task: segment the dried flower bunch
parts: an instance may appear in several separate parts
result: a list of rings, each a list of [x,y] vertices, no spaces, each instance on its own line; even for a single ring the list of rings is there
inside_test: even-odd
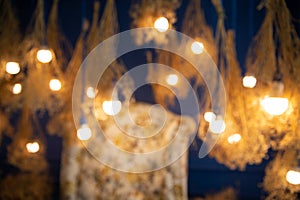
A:
[[[300,191],[300,186],[298,185],[293,185],[287,182],[286,179],[286,175],[289,170],[294,170],[296,169],[298,164],[296,160],[299,160],[299,151],[292,149],[287,149],[284,151],[282,151],[278,153],[277,154],[273,161],[266,167],[264,180],[262,185],[264,189],[268,194],[267,198],[265,199],[272,199],[280,197],[280,199],[298,199],[297,195]]]
[[[168,27],[166,28],[172,29],[174,24],[176,21],[176,10],[180,5],[180,0],[170,0],[166,1],[154,0],[143,0],[141,1],[135,1],[132,5],[130,12],[130,14],[133,20],[132,23],[132,28],[147,28],[152,27],[157,19],[161,17],[165,17],[168,21]],[[146,31],[140,35],[135,34],[134,36],[137,44],[141,44],[145,42],[149,42],[153,40],[156,44],[164,44],[169,40],[164,34],[159,31],[153,29],[153,30]]]

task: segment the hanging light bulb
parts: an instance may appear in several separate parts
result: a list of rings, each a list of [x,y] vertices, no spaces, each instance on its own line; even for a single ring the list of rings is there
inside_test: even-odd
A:
[[[20,66],[18,62],[7,62],[6,65],[6,72],[13,75],[18,74],[20,71]]]
[[[20,83],[16,83],[16,85],[15,83],[12,89],[12,93],[15,94],[20,94],[22,90],[22,85]]]
[[[205,112],[204,115],[204,119],[205,121],[210,123],[211,122],[215,120],[216,119],[216,115],[212,112]]]
[[[241,139],[241,135],[237,133],[236,133],[232,135],[230,135],[227,139],[228,143],[233,144],[234,144],[238,143]]]
[[[163,17],[159,17],[159,18],[155,20],[154,24],[154,28],[158,30],[159,32],[163,32],[167,31],[169,27],[169,23],[167,18]]]
[[[169,85],[173,85],[173,86],[177,84],[178,82],[178,76],[175,74],[171,74],[167,76],[166,81]]]
[[[287,98],[271,97],[266,97],[260,101],[260,104],[263,108],[268,114],[276,116],[281,115],[288,109],[289,103],[288,99]]]
[[[26,148],[29,153],[35,153],[39,151],[40,147],[38,142],[30,142],[26,144]]]
[[[104,101],[102,105],[103,111],[108,115],[112,116],[118,114],[121,110],[122,106],[120,101],[116,100],[118,101],[113,100],[115,101]]]
[[[78,139],[82,140],[83,141],[89,140],[91,138],[92,134],[91,130],[87,124],[82,124],[80,128],[77,131],[77,135]]]
[[[95,98],[96,94],[96,90],[92,87],[88,87],[86,91],[86,95],[90,98],[92,99]]]
[[[300,173],[299,169],[295,169],[297,170],[289,170],[286,174],[286,178],[287,182],[289,182],[291,184],[295,185],[299,185],[300,183]]]
[[[59,91],[60,90],[62,85],[61,84],[60,80],[56,79],[51,79],[49,83],[49,86],[52,91]]]
[[[276,116],[281,115],[288,109],[289,103],[288,99],[280,96],[283,94],[284,86],[281,80],[282,80],[282,74],[279,72],[275,72],[272,84],[272,88],[271,92],[272,96],[267,96],[260,101],[260,104],[263,108],[268,114]]]
[[[225,131],[226,126],[224,121],[221,117],[217,117],[215,120],[211,121],[209,125],[209,129],[212,133],[219,134],[220,134]]]
[[[247,88],[254,88],[256,86],[257,80],[254,76],[250,75],[246,75],[248,76],[244,76],[243,79],[243,86]]]
[[[37,54],[37,58],[39,62],[43,63],[47,63],[51,62],[52,58],[53,58],[51,50],[47,48],[43,48],[39,50],[38,50]]]
[[[195,42],[192,43],[191,48],[192,52],[195,54],[199,54],[203,53],[204,49],[204,47],[203,43],[195,41]]]

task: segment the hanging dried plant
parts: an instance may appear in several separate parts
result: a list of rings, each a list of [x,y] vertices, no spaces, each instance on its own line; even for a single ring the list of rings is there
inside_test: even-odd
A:
[[[292,149],[287,149],[283,152],[278,152],[276,156],[273,161],[268,164],[265,171],[265,176],[262,184],[263,188],[268,194],[267,199],[298,199],[297,195],[300,191],[300,185],[293,185],[287,182],[286,177],[288,170],[292,170],[297,167],[297,160],[299,160],[299,151]]]
[[[246,110],[243,93],[244,89],[241,84],[240,69],[237,62],[236,53],[234,49],[234,35],[232,31],[228,31],[226,38],[226,51],[225,58],[228,65],[226,71],[227,75],[226,84],[225,82],[226,88],[227,100],[225,120],[226,128],[219,138],[216,145],[213,148],[209,155],[214,158],[220,163],[224,164],[231,169],[237,169],[244,170],[247,164],[259,164],[266,156],[269,146],[263,135],[257,130],[252,128],[250,124],[248,124],[249,120],[245,116]],[[203,120],[204,125],[203,130],[208,129],[208,123]],[[199,132],[202,139],[204,137],[203,132]],[[233,138],[238,137],[236,140]]]
[[[0,56],[0,61],[4,60],[8,61],[12,61],[9,59],[18,60],[19,60],[18,53],[18,44],[20,43],[21,37],[20,31],[19,28],[19,23],[15,16],[15,12],[13,12],[13,10],[9,0],[1,0],[0,3]]]
[[[1,103],[11,110],[16,110],[21,109],[22,105],[28,106],[31,111],[48,111],[50,116],[54,113],[59,111],[64,102],[65,88],[65,84],[62,70],[66,61],[63,57],[61,42],[62,40],[59,35],[57,25],[57,1],[54,2],[54,6],[51,12],[51,16],[49,20],[50,27],[48,30],[48,35],[50,39],[48,44],[47,43],[46,27],[45,26],[43,9],[43,1],[39,0],[32,20],[32,30],[19,45],[21,50],[22,60],[20,63],[21,68],[27,68],[14,77],[13,82],[22,84],[22,90],[20,94],[16,95],[12,94],[11,92],[13,85],[11,85],[7,88],[5,98],[2,98]],[[52,59],[50,63],[45,64],[38,61],[37,56],[38,49],[43,48],[45,44],[54,48],[51,49]],[[51,91],[49,84],[50,80],[54,78],[59,79],[62,86],[61,91]]]
[[[201,8],[200,0],[191,0],[186,10],[184,19],[182,25],[182,32],[187,35],[194,39],[194,40],[203,44],[205,53],[208,53],[213,59],[215,62],[217,59],[217,48],[215,44],[213,33],[210,27],[206,23],[203,11]],[[210,98],[208,93],[206,90],[205,84],[201,75],[191,64],[184,59],[172,53],[158,50],[157,52],[157,58],[156,62],[162,64],[169,66],[176,70],[181,74],[188,80],[194,80],[195,82],[193,86],[196,91],[198,87],[203,89],[203,94],[201,94],[200,107],[203,108],[209,106]],[[174,103],[175,100],[174,93],[170,91],[170,90],[159,85],[154,85],[152,86],[156,102],[166,106]],[[154,68],[152,67],[148,74],[148,80],[154,80],[159,82],[164,81],[170,72],[160,70],[160,68]],[[193,54],[190,46],[181,46],[187,43],[182,44],[177,38],[170,38],[172,42],[172,47],[177,48],[186,49],[187,54]],[[178,98],[185,98],[188,92],[187,85],[181,82],[176,85],[178,92]],[[214,80],[216,75],[211,73],[209,68],[206,72],[201,72],[206,75],[205,79]],[[147,56],[149,62],[153,62],[152,56],[149,52]],[[205,62],[205,58],[204,60],[201,62]]]
[[[265,6],[267,10],[264,22],[250,47],[246,64],[248,73],[255,75],[258,80],[257,86],[252,89],[247,89],[246,104],[247,112],[245,113],[247,117],[249,126],[253,129],[259,130],[264,136],[273,149],[284,149],[290,146],[296,146],[294,139],[299,137],[299,125],[294,121],[299,118],[299,86],[298,88],[300,71],[298,66],[300,62],[299,56],[300,52],[300,41],[298,36],[292,23],[291,16],[284,0],[275,0],[273,1],[263,1],[260,7]],[[282,82],[284,85],[282,96],[288,99],[289,103],[288,110],[279,116],[273,116],[268,114],[260,107],[260,102],[263,97],[272,95],[273,79],[276,78],[276,74],[282,75]],[[250,114],[255,114],[255,117],[251,117]]]
[[[170,0],[166,1],[156,0],[144,0],[140,1],[135,1],[132,5],[130,12],[130,16],[131,16],[133,20],[132,24],[132,28],[142,28],[153,27],[156,20],[160,17],[165,17],[168,21],[169,25],[169,29],[172,29],[174,24],[177,20],[175,11],[180,5],[180,0]],[[138,45],[149,42],[152,40],[158,44],[164,44],[168,42],[168,39],[165,34],[153,29],[152,31],[146,31],[142,34],[138,34],[134,33],[133,37]]]
[[[8,153],[7,154],[8,162],[23,171],[37,174],[43,172],[47,169],[47,163],[45,157],[45,149],[41,141],[43,141],[40,134],[34,135],[35,131],[32,124],[31,119],[31,115],[30,110],[26,107],[24,107],[22,113],[20,121],[18,125],[17,132],[16,134],[12,136],[12,142],[7,149]],[[37,141],[36,136],[39,136],[40,144],[39,151],[35,153],[32,153],[27,150],[27,143],[33,141]]]

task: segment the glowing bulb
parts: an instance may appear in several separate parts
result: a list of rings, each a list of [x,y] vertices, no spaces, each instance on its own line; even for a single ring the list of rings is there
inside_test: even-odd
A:
[[[33,142],[31,143],[27,143],[26,146],[28,152],[31,153],[35,153],[39,151],[40,147],[39,148],[39,143],[37,142]]]
[[[154,23],[154,28],[158,30],[159,32],[163,32],[167,31],[169,27],[169,23],[167,18],[163,17],[159,17],[161,18],[156,19]]]
[[[299,185],[300,183],[300,172],[295,170],[289,170],[286,175],[286,180],[291,184],[295,185]]]
[[[234,144],[238,143],[241,139],[241,135],[237,133],[236,133],[232,135],[227,138],[228,142],[228,143],[233,144]]]
[[[16,83],[13,87],[12,89],[12,93],[15,94],[20,94],[22,90],[22,85],[20,83]]]
[[[212,121],[209,126],[209,130],[214,133],[216,134],[220,134],[220,133],[224,132],[226,125],[225,127],[225,123],[224,120],[220,119],[215,119],[217,120]]]
[[[91,130],[87,124],[83,124],[77,131],[77,135],[78,139],[82,140],[83,141],[89,140],[91,138],[92,134]]]
[[[268,114],[277,116],[283,114],[288,108],[289,102],[287,98],[271,97],[266,97],[260,101],[260,104],[263,108]]]
[[[193,42],[191,46],[191,49],[194,54],[200,54],[204,51],[204,47],[203,43],[199,42]]]
[[[112,116],[118,114],[120,111],[122,106],[120,101],[116,100],[118,101],[104,101],[102,105],[103,110],[107,115],[111,115]]]
[[[61,82],[57,79],[51,79],[49,83],[49,86],[52,91],[59,91],[60,90],[62,85],[61,86]]]
[[[40,61],[42,63],[49,63],[52,59],[52,52],[48,49],[40,49],[39,51],[38,49],[37,56],[38,61]]]
[[[16,74],[18,74],[20,72],[20,68],[19,63],[15,62],[7,62],[6,65],[6,72],[13,75]]]
[[[211,122],[215,120],[216,119],[216,115],[212,112],[205,112],[204,115],[204,120],[210,123]]]
[[[245,76],[243,79],[243,86],[247,88],[254,88],[256,85],[257,79],[253,76]]]
[[[95,98],[96,94],[96,90],[92,87],[88,87],[86,93],[87,96],[92,99]]]
[[[174,74],[171,74],[167,76],[166,82],[170,85],[176,85],[178,82],[178,76]]]

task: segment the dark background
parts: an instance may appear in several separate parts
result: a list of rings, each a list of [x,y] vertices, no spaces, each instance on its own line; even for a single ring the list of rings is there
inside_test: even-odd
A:
[[[262,161],[264,162],[257,166],[248,166],[244,172],[230,170],[224,166],[219,164],[213,159],[206,157],[203,159],[198,159],[198,148],[191,147],[189,155],[189,165],[188,192],[190,197],[201,196],[208,193],[215,193],[228,186],[234,187],[239,192],[239,199],[258,199],[264,194],[259,185],[264,175],[264,169],[268,161],[272,159],[276,152],[269,152],[269,160]],[[244,69],[245,58],[250,41],[256,33],[262,22],[264,15],[264,9],[259,12],[256,8],[260,1],[258,0],[223,0],[223,4],[226,12],[226,28],[234,29],[236,34],[236,49],[240,66]],[[59,24],[63,32],[74,46],[81,29],[82,13],[82,0],[60,0],[59,5]],[[47,158],[50,164],[50,170],[55,182],[55,198],[59,196],[59,176],[62,142],[60,138],[56,136],[47,136]],[[21,31],[25,34],[36,4],[36,0],[11,0],[20,24]],[[131,4],[131,0],[116,0],[120,30],[121,31],[129,30],[131,19],[128,12]],[[217,18],[214,8],[211,4],[210,0],[202,0],[202,7],[205,13],[208,24],[214,28],[216,23]],[[290,8],[298,33],[300,29],[299,21],[300,17],[300,1],[296,0],[287,0],[288,7]],[[122,58],[128,69],[139,64],[145,63],[142,55],[140,60],[136,59],[136,55],[128,54]],[[182,20],[189,0],[182,0],[182,5],[177,11],[177,15],[178,19],[175,25],[176,30],[180,31]],[[151,92],[148,86],[136,93],[136,98],[141,101],[153,102],[151,95],[144,95]],[[10,168],[5,161],[5,145],[1,145],[0,158],[0,168],[5,169],[5,171],[10,172]],[[85,0],[87,4],[86,11],[88,19],[91,17],[93,4],[94,0]],[[51,8],[52,0],[45,0],[45,7],[46,15],[45,20],[47,21],[47,14]],[[101,0],[101,12],[102,12],[106,1]],[[3,143],[9,143],[9,139],[5,139]],[[197,141],[200,147],[201,143],[198,139]]]

